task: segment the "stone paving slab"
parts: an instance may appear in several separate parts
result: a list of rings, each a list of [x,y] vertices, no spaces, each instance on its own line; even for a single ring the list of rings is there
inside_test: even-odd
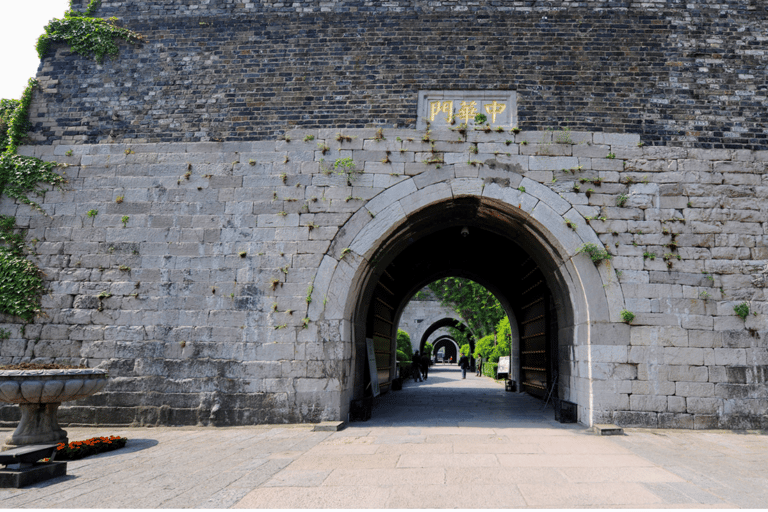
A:
[[[702,431],[626,429],[626,436],[599,437],[583,425],[564,425],[554,422],[552,410],[527,395],[505,392],[502,386],[487,378],[470,376],[464,381],[455,367],[438,367],[429,374],[442,377],[421,383],[406,383],[404,389],[375,402],[372,419],[335,432],[313,432],[313,425],[255,426],[248,427],[73,428],[67,428],[71,441],[102,435],[121,435],[130,438],[126,448],[69,463],[67,476],[21,489],[0,489],[0,509],[40,508],[85,509],[120,508],[572,508],[764,508],[768,500],[768,436],[758,432]]]

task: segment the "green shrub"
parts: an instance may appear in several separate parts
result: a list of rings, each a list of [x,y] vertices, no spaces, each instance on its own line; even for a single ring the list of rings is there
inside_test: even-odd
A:
[[[505,356],[510,355],[511,351],[511,326],[508,318],[504,317],[496,326],[496,346],[489,360],[492,362],[498,362],[499,358]]]
[[[501,346],[497,345],[494,349],[489,358],[489,362],[498,363],[499,359],[503,356],[509,355],[509,349]]]
[[[432,355],[434,348],[432,344],[428,342],[424,344],[423,354],[430,356]]]
[[[410,364],[412,359],[412,357],[410,357],[402,351],[398,349],[396,353],[396,357],[397,359],[401,364],[401,366],[405,364]]]
[[[413,356],[412,346],[411,344],[410,335],[406,332],[398,328],[397,337],[397,350],[403,352],[407,357],[408,361],[412,360]],[[400,360],[399,356],[397,360]]]
[[[496,375],[498,366],[498,363],[487,362],[483,364],[482,373],[483,375],[491,378],[496,379]]]

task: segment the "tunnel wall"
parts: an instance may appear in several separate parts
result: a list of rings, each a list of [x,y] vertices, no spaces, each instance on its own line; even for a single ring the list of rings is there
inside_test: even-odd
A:
[[[342,130],[349,140],[336,141],[338,130],[294,131],[287,140],[209,143],[24,146],[20,152],[67,163],[68,185],[39,199],[45,215],[3,197],[0,213],[15,216],[28,232],[47,285],[42,314],[29,326],[5,315],[0,323],[11,335],[0,345],[0,364],[24,361],[78,363],[108,369],[111,379],[104,392],[61,409],[64,424],[198,424],[229,425],[346,419],[355,362],[349,304],[358,289],[358,270],[369,264],[374,250],[392,230],[426,205],[469,194],[500,205],[539,228],[560,258],[561,297],[574,310],[572,323],[560,323],[561,369],[567,372],[558,394],[579,404],[580,421],[683,428],[764,428],[768,361],[766,283],[766,151],[714,150],[638,146],[639,136],[572,131],[569,143],[558,142],[558,133],[469,131],[461,142],[456,131],[428,133],[434,144],[422,141],[423,131]],[[577,249],[587,242],[604,246],[614,258],[597,266]],[[363,172],[353,179],[330,169],[328,163],[349,156]],[[8,426],[19,412],[11,406],[0,408],[0,419]],[[745,301],[751,312],[744,321],[732,309]],[[637,315],[630,325],[621,321],[622,308]],[[317,143],[331,146],[324,154]],[[424,163],[438,156],[441,163]]]

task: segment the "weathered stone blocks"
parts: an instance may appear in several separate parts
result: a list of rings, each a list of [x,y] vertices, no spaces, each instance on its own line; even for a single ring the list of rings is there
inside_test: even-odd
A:
[[[585,418],[667,428],[711,428],[759,424],[767,379],[765,260],[754,259],[766,241],[763,200],[751,180],[725,179],[731,174],[764,175],[765,162],[754,153],[615,146],[604,137],[601,146],[551,144],[553,155],[541,154],[554,135],[529,133],[528,143],[541,139],[538,155],[503,141],[511,135],[472,134],[487,153],[481,165],[468,165],[470,143],[453,143],[456,133],[431,132],[446,163],[430,165],[416,160],[416,152],[431,153],[418,132],[394,129],[383,142],[374,140],[375,131],[343,130],[358,138],[335,153],[358,158],[363,174],[349,186],[344,176],[322,174],[322,152],[290,148],[303,141],[199,145],[150,144],[130,145],[142,158],[124,154],[127,145],[75,145],[82,156],[67,172],[79,176],[68,191],[49,193],[41,200],[51,219],[28,212],[22,220],[38,239],[38,260],[49,280],[43,316],[24,330],[4,316],[10,336],[0,346],[0,364],[28,360],[83,363],[108,368],[115,377],[103,400],[94,396],[88,421],[107,421],[113,424],[190,422],[207,424],[338,419],[355,377],[350,308],[362,267],[391,232],[428,207],[463,196],[499,205],[538,230],[563,257],[562,270],[592,302],[591,316],[563,329],[561,344],[588,330],[591,337],[572,346],[561,346],[561,374]],[[604,247],[614,258],[597,267],[577,249],[587,242]],[[572,189],[581,177],[591,179],[605,180],[591,197]],[[633,190],[638,207],[616,206],[617,196]],[[732,308],[745,300],[756,314],[742,321]],[[574,173],[562,171],[563,159],[577,158],[582,169]],[[621,308],[637,314],[631,325],[621,322]],[[78,166],[86,155],[105,167]],[[696,182],[716,165],[720,176]],[[190,180],[183,179],[188,160],[194,168]],[[90,208],[101,212],[93,220],[85,215]],[[389,165],[379,161],[391,150]],[[4,420],[13,413],[0,408]],[[6,198],[0,208],[11,211]],[[13,205],[13,213],[28,207]]]

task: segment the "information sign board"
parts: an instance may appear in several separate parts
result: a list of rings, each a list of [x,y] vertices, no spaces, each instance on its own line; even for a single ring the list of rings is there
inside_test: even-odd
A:
[[[510,356],[505,356],[500,358],[498,362],[497,374],[509,374],[510,370]]]
[[[374,398],[380,394],[375,349],[374,346],[374,342],[372,338],[367,338],[366,340],[368,360],[371,379],[371,384]]]

